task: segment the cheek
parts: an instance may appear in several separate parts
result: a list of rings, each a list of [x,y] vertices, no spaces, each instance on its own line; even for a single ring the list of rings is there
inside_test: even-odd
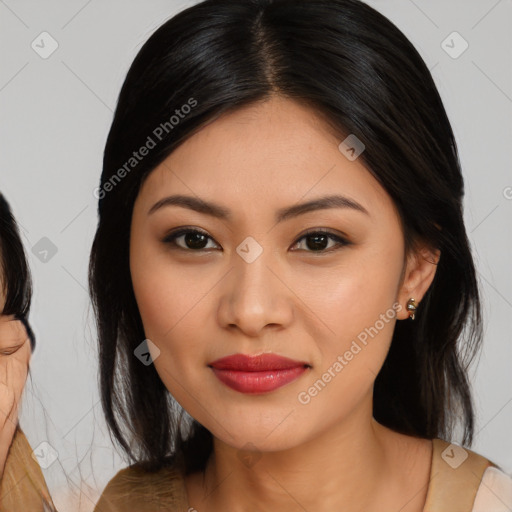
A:
[[[132,233],[130,251],[130,269],[132,284],[137,304],[144,327],[146,336],[153,341],[162,338],[174,325],[178,321],[183,304],[181,302],[184,282],[179,275],[162,253],[155,246],[155,242],[149,239],[143,229],[135,228]]]
[[[204,318],[208,317],[207,308],[212,306],[209,302],[208,292],[214,285],[216,280],[206,273],[202,279],[200,270],[186,269],[170,262],[165,253],[161,256],[156,250],[151,254],[147,251],[134,250],[130,261],[132,282],[137,304],[144,328],[145,336],[153,342],[160,350],[160,355],[155,361],[155,366],[164,381],[166,372],[178,375],[184,375],[188,372],[193,372],[193,367],[201,356],[200,340],[204,337]]]
[[[347,256],[343,265],[313,281],[309,279],[308,306],[317,313],[323,324],[328,326],[329,330],[322,329],[328,335],[318,342],[319,364],[315,372],[315,378],[329,370],[338,376],[335,386],[330,386],[332,393],[364,392],[369,388],[380,370],[388,351],[396,320],[396,310],[400,308],[396,301],[398,285],[402,268],[402,256],[399,244],[376,244],[353,252]],[[333,368],[338,361],[343,367],[342,371],[339,364]],[[305,288],[302,293],[308,293]],[[339,362],[339,355],[343,361]],[[325,380],[329,380],[329,374]]]
[[[372,243],[362,247],[350,249],[343,256],[342,264],[328,270],[322,269],[314,269],[309,272],[306,278],[296,279],[295,283],[301,283],[299,293],[301,297],[306,299],[307,304],[330,329],[330,334],[338,339],[352,337],[373,324],[392,307],[396,300],[403,261],[399,244]]]
[[[156,265],[150,265],[151,270],[147,269],[139,273],[134,265],[132,276],[134,290],[146,337],[152,341],[159,349],[159,355],[154,360],[154,365],[157,372],[165,386],[176,400],[187,410],[194,406],[190,401],[190,394],[184,390],[194,388],[191,384],[191,376],[195,375],[196,367],[200,353],[199,348],[194,346],[194,340],[199,338],[190,331],[197,329],[198,321],[194,322],[194,312],[195,294],[183,293],[186,288],[179,288],[184,278]]]
[[[144,272],[144,276],[138,276],[137,273],[132,274],[132,280],[135,294],[140,313],[145,326],[158,338],[174,336],[174,332],[184,324],[189,324],[201,314],[202,309],[208,301],[207,294],[214,284],[214,279],[206,277],[204,281],[196,277],[193,273],[181,271],[168,265],[164,266],[152,265],[152,269]]]

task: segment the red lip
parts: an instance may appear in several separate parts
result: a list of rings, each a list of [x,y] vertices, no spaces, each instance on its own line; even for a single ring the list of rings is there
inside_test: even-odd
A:
[[[253,356],[242,354],[236,354],[213,361],[209,364],[217,378],[226,385],[239,392],[252,394],[269,392],[283,386],[299,377],[311,366],[307,362],[294,360],[273,354],[264,354]]]

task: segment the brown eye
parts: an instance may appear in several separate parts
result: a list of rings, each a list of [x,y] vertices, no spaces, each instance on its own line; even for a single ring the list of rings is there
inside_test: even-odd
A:
[[[338,249],[345,245],[349,245],[349,242],[345,239],[329,231],[317,230],[315,231],[311,231],[302,236],[296,243],[297,245],[301,240],[306,240],[306,252],[330,252]],[[335,242],[334,246],[328,248],[329,241]]]
[[[177,248],[190,251],[198,251],[213,248],[211,247],[206,247],[208,240],[214,240],[205,233],[196,229],[186,228],[183,228],[171,233],[164,238],[163,243],[170,244]]]
[[[204,232],[196,229],[188,228],[181,228],[165,236],[163,240],[164,243],[174,246],[173,248],[181,249],[187,251],[199,252],[205,250],[214,249],[215,246],[207,247],[209,239],[215,243],[211,237]],[[305,252],[330,252],[350,243],[347,240],[336,234],[328,231],[318,230],[310,231],[301,237],[294,245],[296,245],[302,240],[307,240]],[[334,242],[334,246],[329,246],[329,242]]]

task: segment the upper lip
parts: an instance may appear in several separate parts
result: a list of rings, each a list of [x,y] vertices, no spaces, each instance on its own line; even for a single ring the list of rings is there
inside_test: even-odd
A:
[[[267,353],[258,355],[249,355],[240,353],[227,356],[216,360],[207,365],[220,370],[229,370],[255,372],[259,371],[282,370],[303,366],[308,368],[309,364],[303,361],[298,361],[271,353]]]

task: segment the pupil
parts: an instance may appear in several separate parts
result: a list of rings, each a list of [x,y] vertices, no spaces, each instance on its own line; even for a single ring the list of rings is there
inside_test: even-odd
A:
[[[201,249],[204,248],[206,236],[200,233],[189,233],[185,235],[185,243],[191,248]],[[203,239],[198,242],[199,241],[197,240],[201,238]]]
[[[307,237],[308,242],[307,245],[309,249],[325,249],[325,241],[327,240],[327,236],[322,234],[318,235],[311,235]],[[313,244],[309,244],[309,240],[314,240]],[[322,238],[324,243],[318,241]]]

